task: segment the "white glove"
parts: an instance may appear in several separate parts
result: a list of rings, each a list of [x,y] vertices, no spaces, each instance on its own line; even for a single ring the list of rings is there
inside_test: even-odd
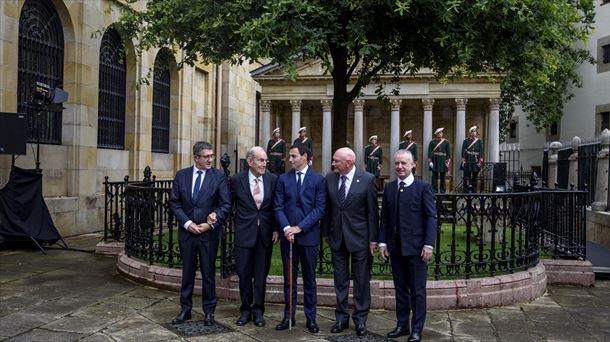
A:
[[[429,166],[432,170],[433,166],[433,163],[431,162],[430,161]]]

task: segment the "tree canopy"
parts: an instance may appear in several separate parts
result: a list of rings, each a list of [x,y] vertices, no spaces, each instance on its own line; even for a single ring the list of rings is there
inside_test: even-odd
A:
[[[333,149],[345,144],[347,105],[359,95],[363,87],[379,80],[380,75],[414,74],[423,68],[429,68],[441,79],[452,79],[484,73],[501,74],[502,105],[501,110],[502,123],[510,119],[515,105],[521,105],[536,128],[540,129],[560,119],[563,105],[571,97],[570,88],[581,83],[576,67],[583,62],[595,62],[588,51],[575,45],[579,41],[586,41],[591,30],[595,12],[594,0],[190,0],[149,0],[142,11],[124,11],[119,24],[124,33],[134,38],[139,51],[162,46],[184,50],[184,63],[192,63],[197,60],[207,63],[255,61],[265,58],[281,65],[290,78],[295,78],[297,61],[320,59],[333,78],[334,87],[333,110]]]

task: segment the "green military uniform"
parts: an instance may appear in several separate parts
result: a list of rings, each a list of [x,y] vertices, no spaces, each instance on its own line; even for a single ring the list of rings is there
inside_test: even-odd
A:
[[[304,141],[303,142],[300,138],[296,138],[293,143],[293,145],[303,144],[308,148],[311,153],[311,154],[310,158],[313,159],[313,143],[310,137],[306,137]]]
[[[285,172],[285,156],[286,144],[284,140],[280,138],[279,140],[274,139],[270,139],[267,145],[268,167],[269,171],[275,174],[281,174]]]
[[[461,151],[462,157],[462,166],[464,173],[464,187],[467,192],[476,192],[477,177],[481,167],[483,152],[483,142],[478,138],[467,137],[463,142]]]
[[[440,142],[435,139],[430,142],[428,150],[428,158],[432,165],[431,169],[432,173],[433,190],[438,193],[438,181],[440,177],[440,193],[446,193],[445,184],[446,173],[448,170],[447,162],[451,159],[451,152],[450,143],[444,137]]]
[[[412,169],[412,173],[415,177],[416,170],[417,160],[417,146],[418,145],[413,142],[409,141],[410,142],[404,141],[399,144],[399,149],[405,149],[411,153],[413,157],[414,165],[415,165]]]
[[[382,149],[380,145],[375,146],[368,144],[365,149],[364,155],[366,163],[366,171],[372,174],[376,177],[380,177],[380,171],[378,166],[382,165],[382,160],[383,154]]]

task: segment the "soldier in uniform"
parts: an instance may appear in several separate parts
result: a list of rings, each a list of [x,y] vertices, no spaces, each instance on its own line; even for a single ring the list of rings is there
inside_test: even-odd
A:
[[[285,173],[285,149],[286,145],[285,141],[281,138],[280,133],[280,129],[276,128],[273,132],[273,137],[268,141],[267,148],[267,154],[269,159],[268,164],[268,170],[273,173],[277,175]]]
[[[465,192],[475,193],[477,189],[477,177],[483,162],[483,142],[478,137],[478,130],[476,125],[469,128],[469,136],[463,142],[461,151],[462,159],[462,167],[464,174],[464,188]]]
[[[307,131],[307,127],[301,127],[298,131],[299,137],[298,137],[294,140],[293,145],[303,144],[304,145],[308,148],[311,153],[309,156],[309,160],[308,164],[311,166],[312,165],[313,157],[313,144],[312,140],[308,136]]]
[[[446,190],[445,180],[446,178],[446,173],[449,169],[451,158],[451,152],[450,144],[447,140],[443,138],[443,132],[444,128],[438,128],[435,132],[436,139],[432,140],[429,145],[428,152],[428,159],[429,167],[432,172],[432,184],[435,193],[438,193],[439,187],[438,183],[440,177],[440,192],[445,194]]]
[[[413,157],[413,164],[412,173],[415,177],[416,173],[417,161],[417,146],[412,140],[412,130],[409,130],[404,133],[403,138],[404,136],[405,140],[399,144],[399,149],[404,149],[410,151]]]
[[[381,146],[377,144],[378,138],[375,134],[369,138],[370,144],[366,146],[365,151],[366,171],[374,175],[376,178],[380,176],[380,172],[382,163],[382,158],[383,154]]]

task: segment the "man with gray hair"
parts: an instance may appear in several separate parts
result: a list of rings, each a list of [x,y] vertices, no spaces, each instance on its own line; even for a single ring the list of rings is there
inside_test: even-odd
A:
[[[192,297],[195,281],[195,275],[198,260],[202,277],[202,303],[204,315],[204,324],[210,326],[214,324],[214,313],[217,301],[215,289],[215,262],[218,249],[220,232],[231,207],[229,191],[225,173],[212,167],[215,156],[212,145],[206,142],[196,142],[193,147],[194,166],[179,170],[174,179],[170,196],[170,206],[179,224],[177,228],[182,264],[182,281],[180,295],[181,311],[171,323],[178,324],[191,319]]]
[[[328,237],[333,257],[334,275],[334,280],[337,302],[335,311],[336,323],[331,329],[331,333],[338,333],[349,327],[348,299],[350,279],[350,274],[353,274],[354,287],[353,292],[354,309],[352,315],[357,335],[362,336],[366,334],[366,323],[371,302],[370,295],[370,267],[376,245],[379,223],[376,179],[372,174],[361,170],[355,166],[356,155],[350,148],[340,148],[333,154],[332,165],[335,170],[326,176],[327,192],[327,207],[323,227]]]
[[[394,155],[394,164],[397,180],[386,183],[383,194],[379,235],[379,246],[382,258],[386,260],[390,258],[395,289],[397,325],[395,329],[387,334],[388,339],[410,334],[408,342],[420,342],[426,315],[426,292],[427,262],[431,260],[434,246],[436,241],[437,219],[436,204],[431,185],[415,178],[412,173],[413,159],[411,152],[404,150],[398,150]]]
[[[249,169],[238,173],[231,178],[230,186],[231,198],[235,206],[235,252],[241,302],[239,318],[235,324],[242,327],[252,320],[255,326],[260,327],[265,326],[264,313],[264,302],[266,290],[266,281],[270,267],[273,245],[279,241],[279,232],[275,221],[274,210],[274,199],[277,176],[266,170],[267,160],[267,155],[263,148],[258,145],[248,150],[246,158]]]

